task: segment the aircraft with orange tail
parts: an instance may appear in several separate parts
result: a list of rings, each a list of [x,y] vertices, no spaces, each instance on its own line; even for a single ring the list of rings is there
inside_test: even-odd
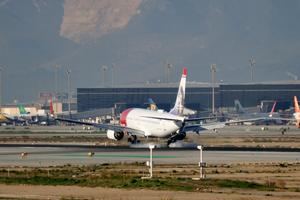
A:
[[[274,118],[271,114],[270,117],[270,119],[278,120],[287,121],[291,121],[295,122],[297,128],[300,128],[300,110],[298,101],[297,96],[294,96],[294,111],[293,116],[295,117],[291,118],[275,117]]]

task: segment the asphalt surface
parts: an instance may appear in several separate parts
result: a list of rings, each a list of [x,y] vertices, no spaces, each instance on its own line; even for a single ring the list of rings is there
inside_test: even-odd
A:
[[[122,163],[145,162],[149,159],[149,150],[142,148],[92,148],[82,147],[84,148],[72,147],[0,147],[0,166],[48,166],[72,164],[77,165],[102,164],[105,163]],[[219,164],[242,163],[247,162],[251,163],[282,162],[300,162],[300,152],[281,152],[259,151],[212,151],[208,150],[203,152],[203,160],[209,164]],[[156,164],[197,164],[199,161],[199,150],[195,149],[153,149],[153,159]],[[88,155],[90,152],[94,152],[93,156]]]
[[[149,159],[149,150],[146,144],[134,146],[113,146],[99,147],[88,144],[75,144],[53,143],[41,144],[29,143],[23,144],[19,143],[15,144],[3,143],[0,146],[0,166],[42,166],[71,164],[86,165],[91,164],[145,162]],[[300,162],[300,148],[241,148],[227,147],[217,148],[209,147],[204,150],[203,156],[205,162],[215,164],[223,164],[246,162]],[[88,130],[83,130],[82,126],[55,126],[45,127],[41,126],[23,127],[11,127],[0,127],[0,137],[17,136],[47,137],[60,136],[84,136],[87,134],[91,137],[102,137],[106,138],[106,134],[101,133]],[[199,161],[199,150],[197,150],[197,144],[176,144],[174,148],[168,148],[161,146],[153,150],[154,162],[160,164],[197,164]],[[262,131],[262,126],[237,126],[220,129],[218,133],[206,131],[200,134],[209,135],[213,134],[218,137],[238,136],[239,137],[251,137],[262,136],[272,138],[281,135],[281,126],[269,126],[267,131]],[[300,131],[293,126],[288,129],[287,135],[299,138]],[[95,152],[94,156],[88,156],[89,152]],[[22,152],[25,156],[21,156]]]

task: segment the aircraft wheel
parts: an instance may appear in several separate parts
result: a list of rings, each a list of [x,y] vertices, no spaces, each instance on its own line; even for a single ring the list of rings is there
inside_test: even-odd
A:
[[[138,143],[141,141],[137,140],[137,136],[135,135],[133,135],[128,138],[128,142],[132,143],[133,144]]]

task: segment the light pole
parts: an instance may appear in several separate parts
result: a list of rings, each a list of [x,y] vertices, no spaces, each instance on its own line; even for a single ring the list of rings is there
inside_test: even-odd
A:
[[[105,81],[106,73],[107,69],[108,69],[106,65],[103,65],[102,68],[103,73],[102,76],[102,86],[105,87],[105,85],[106,79]]]
[[[155,147],[155,145],[149,145],[150,153],[150,178],[152,178],[153,174],[153,150]]]
[[[202,145],[198,145],[200,146],[196,146],[198,147],[196,148],[200,150],[200,160],[199,164],[200,170],[200,175],[199,179],[201,179],[205,178],[205,174],[203,168],[204,168],[206,164],[207,163],[203,162],[203,153],[202,155],[203,150],[203,146]]]
[[[150,153],[150,161],[147,161],[146,165],[150,168],[149,169],[150,176],[142,177],[142,179],[151,179],[153,176],[153,150],[155,147],[155,145],[151,144],[149,145]]]
[[[111,80],[112,78],[111,83],[112,81],[112,87],[114,87],[114,70],[116,66],[114,63],[113,63],[111,67],[111,77],[112,75]]]
[[[55,111],[57,114],[58,110],[58,104],[57,106],[58,100],[58,74],[59,68],[60,66],[58,65],[56,65],[54,66],[55,70],[55,81],[54,79],[55,83],[55,89],[54,93],[55,107]]]
[[[68,108],[69,116],[71,119],[71,82],[70,78],[71,74],[71,70],[69,69],[68,68],[66,72],[67,74],[68,88]]]
[[[171,67],[172,69],[173,65],[169,63],[168,62],[166,68],[167,66],[167,83],[170,83]]]
[[[214,116],[215,112],[215,78],[216,68],[216,64],[211,64],[210,68],[211,72],[211,78],[212,84],[211,82],[212,88],[212,113]]]
[[[256,62],[253,57],[253,55],[249,61],[250,63],[251,77],[251,82],[255,81],[254,80],[254,69]]]

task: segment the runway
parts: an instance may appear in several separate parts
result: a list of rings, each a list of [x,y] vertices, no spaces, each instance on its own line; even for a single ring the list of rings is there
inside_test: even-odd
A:
[[[149,159],[149,149],[111,148],[96,148],[56,147],[0,147],[0,166],[52,166],[72,164],[73,165],[85,165],[111,163],[122,163],[145,162]],[[284,152],[250,151],[212,151],[208,150],[203,152],[203,160],[209,164],[218,164],[241,163],[249,162],[250,163],[275,162],[300,162],[300,156],[299,152]],[[199,161],[199,150],[195,149],[154,149],[153,154],[154,163],[159,164],[197,164]],[[21,156],[22,151],[29,154],[26,156]],[[94,156],[87,155],[92,151],[95,153]]]
[[[106,145],[106,134],[101,132],[89,131],[84,132],[81,126],[62,127],[58,126],[43,127],[39,126],[32,126],[30,127],[0,127],[0,139],[2,139],[0,146],[0,166],[43,166],[72,164],[77,165],[88,165],[93,164],[146,162],[149,158],[149,150],[146,144],[147,140],[141,143],[145,146],[138,145],[138,148],[129,148],[127,143],[121,144],[117,142],[116,145],[125,145],[123,146],[99,146],[99,144]],[[280,126],[268,126],[268,131],[262,131],[262,126],[238,126],[236,127],[226,127],[217,133],[213,132],[204,132],[200,135],[189,136],[193,143],[182,143],[176,144],[178,148],[164,148],[154,149],[153,155],[154,163],[161,164],[197,164],[199,161],[199,150],[196,148],[199,143],[205,145],[205,149],[203,155],[204,161],[210,164],[223,164],[247,162],[255,163],[262,162],[300,162],[299,134],[299,130],[294,127],[290,127],[287,133],[283,136],[280,131]],[[21,152],[28,152],[27,156],[21,158]],[[95,152],[93,157],[88,156],[88,152]]]

